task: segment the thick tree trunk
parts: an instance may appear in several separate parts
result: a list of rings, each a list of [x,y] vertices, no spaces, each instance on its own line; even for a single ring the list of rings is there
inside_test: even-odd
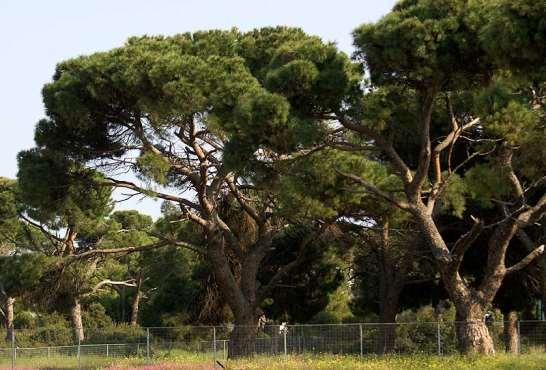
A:
[[[234,358],[250,356],[255,352],[255,343],[260,313],[258,309],[257,294],[257,274],[266,246],[259,248],[252,248],[257,252],[247,252],[240,264],[240,276],[235,275],[226,256],[225,242],[220,234],[211,232],[208,247],[209,261],[213,267],[216,279],[222,293],[235,318],[235,327],[230,337],[229,344],[229,357]]]
[[[14,334],[14,312],[15,298],[11,297],[7,297],[6,302],[5,323],[6,329],[6,341],[11,342]]]
[[[142,290],[141,292],[142,284],[142,277],[139,275],[137,282],[136,290],[131,309],[131,318],[130,325],[133,326],[137,326],[138,324],[138,318],[140,301],[142,297]]]
[[[493,340],[490,334],[484,318],[485,309],[482,305],[471,300],[460,300],[455,303],[456,307],[456,321],[455,326],[458,343],[460,351],[465,354],[494,354],[495,350]]]
[[[505,348],[506,352],[515,354],[519,353],[519,343],[518,320],[518,316],[516,311],[510,311],[504,315],[504,327],[503,329],[504,333]]]
[[[381,300],[381,304],[380,321],[381,325],[379,329],[379,335],[376,344],[376,353],[381,354],[391,353],[394,351],[396,336],[396,318],[399,308],[399,298],[400,290],[393,286],[386,295]]]
[[[76,341],[83,342],[85,338],[82,320],[81,303],[80,305],[79,299],[75,298],[71,310],[71,317],[73,325],[75,336]]]
[[[396,326],[396,315],[399,309],[399,297],[402,289],[402,285],[406,277],[407,261],[397,261],[398,259],[403,258],[411,259],[410,255],[404,256],[395,250],[391,242],[390,233],[390,225],[388,219],[384,219],[382,223],[381,243],[379,254],[381,257],[381,275],[379,291],[380,299],[380,321],[379,336],[376,343],[376,353],[383,354],[393,352],[395,344]]]
[[[485,322],[484,317],[487,306],[492,302],[504,277],[504,265],[500,266],[498,261],[505,262],[497,257],[502,251],[495,250],[495,258],[488,257],[487,273],[481,286],[483,290],[478,291],[468,286],[458,271],[464,253],[471,243],[471,241],[463,248],[451,253],[431,217],[421,210],[422,214],[419,214],[418,220],[425,239],[430,246],[438,266],[444,285],[449,296],[456,308],[456,322],[455,327],[459,348],[462,353],[469,354],[475,353],[484,354],[494,354],[495,350],[493,341]]]
[[[258,321],[257,314],[252,311],[242,317],[237,317],[235,321],[235,326],[230,336],[229,343],[229,358],[236,358],[252,356],[256,351],[256,337],[258,329]]]

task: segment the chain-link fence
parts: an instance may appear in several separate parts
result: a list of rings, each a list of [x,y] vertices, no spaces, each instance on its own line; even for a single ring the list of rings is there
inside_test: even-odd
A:
[[[256,329],[227,325],[211,327],[195,326],[164,328],[143,328],[129,327],[85,330],[85,339],[79,342],[72,340],[73,332],[65,328],[51,329],[16,330],[13,336],[2,343],[2,337],[6,337],[6,333],[0,333],[0,369],[19,368],[50,368],[60,364],[67,368],[94,368],[115,362],[117,358],[136,358],[145,363],[155,359],[183,358],[188,355],[210,364],[238,355],[256,355],[271,356],[299,354],[343,354],[357,356],[385,354],[413,354],[446,355],[458,353],[457,330],[461,324],[453,322],[410,322],[390,324],[364,323],[316,325],[268,325]],[[507,330],[507,323],[493,322],[487,325],[497,351],[504,351],[509,343],[516,344],[517,351],[522,353],[537,352],[546,352],[546,321],[521,321],[511,326],[514,330]]]

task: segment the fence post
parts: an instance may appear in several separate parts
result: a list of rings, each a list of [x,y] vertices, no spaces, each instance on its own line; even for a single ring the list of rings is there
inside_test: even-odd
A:
[[[49,346],[47,349],[47,357],[50,358],[50,352],[51,348]]]
[[[441,336],[440,325],[440,321],[437,321],[437,352],[438,356],[441,356],[442,352],[441,343]]]
[[[223,353],[224,355],[223,360],[225,361],[227,360],[226,345],[227,340],[223,340]]]
[[[148,363],[150,360],[150,330],[151,329],[147,328],[147,335],[146,344],[147,342],[146,351],[146,357]]]
[[[286,334],[287,330],[284,330],[283,333],[284,349],[284,355],[287,356],[287,335],[286,337],[287,333]]]
[[[12,330],[11,333],[11,338],[12,356],[12,369],[15,369],[16,358],[17,354],[15,344],[15,330]]]
[[[78,370],[81,369],[81,342],[80,338],[78,338],[77,355]]]
[[[522,353],[521,340],[521,335],[520,320],[518,320],[517,323],[517,327],[518,343],[517,354],[521,354]]]
[[[106,347],[106,357],[109,357],[109,345],[107,342]]]
[[[216,367],[216,354],[217,350],[216,343],[216,328],[217,327],[213,326],[213,367]]]
[[[360,343],[360,357],[363,357],[363,331],[362,324],[359,324]]]

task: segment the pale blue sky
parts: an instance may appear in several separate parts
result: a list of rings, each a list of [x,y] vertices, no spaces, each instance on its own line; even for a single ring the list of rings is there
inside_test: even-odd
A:
[[[352,51],[350,32],[359,24],[376,20],[391,9],[396,0],[338,0],[334,1],[316,0],[282,0],[270,1],[232,0],[228,1],[212,0],[147,0],[0,0],[0,177],[16,177],[16,156],[19,151],[33,146],[33,131],[35,123],[44,115],[40,88],[51,78],[56,62],[79,55],[112,48],[121,45],[129,36],[145,34],[169,34],[215,28],[228,29],[235,26],[242,30],[249,30],[257,27],[275,25],[299,26],[309,33],[318,35],[326,40],[336,42],[340,48],[348,53]],[[136,208],[157,217],[159,203],[151,201],[133,202],[121,206],[125,208]]]

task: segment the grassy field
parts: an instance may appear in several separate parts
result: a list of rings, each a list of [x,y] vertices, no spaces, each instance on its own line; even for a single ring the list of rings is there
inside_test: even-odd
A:
[[[387,370],[401,369],[406,370],[437,369],[451,369],[455,370],[476,369],[484,370],[493,369],[546,369],[546,354],[529,354],[518,356],[500,354],[492,357],[474,357],[452,356],[439,357],[423,356],[408,356],[358,357],[329,355],[311,356],[267,357],[258,357],[246,360],[226,361],[221,362],[226,369],[251,370],[319,369],[352,369]],[[125,370],[129,369],[152,370],[209,370],[213,369],[211,358],[200,355],[190,355],[184,354],[155,359],[150,364],[146,364],[145,360],[134,358],[122,359],[88,358],[81,360],[81,369]],[[78,364],[75,358],[51,358],[49,359],[31,359],[17,361],[17,370],[52,369],[76,369]],[[11,363],[0,362],[0,369],[10,369]]]

